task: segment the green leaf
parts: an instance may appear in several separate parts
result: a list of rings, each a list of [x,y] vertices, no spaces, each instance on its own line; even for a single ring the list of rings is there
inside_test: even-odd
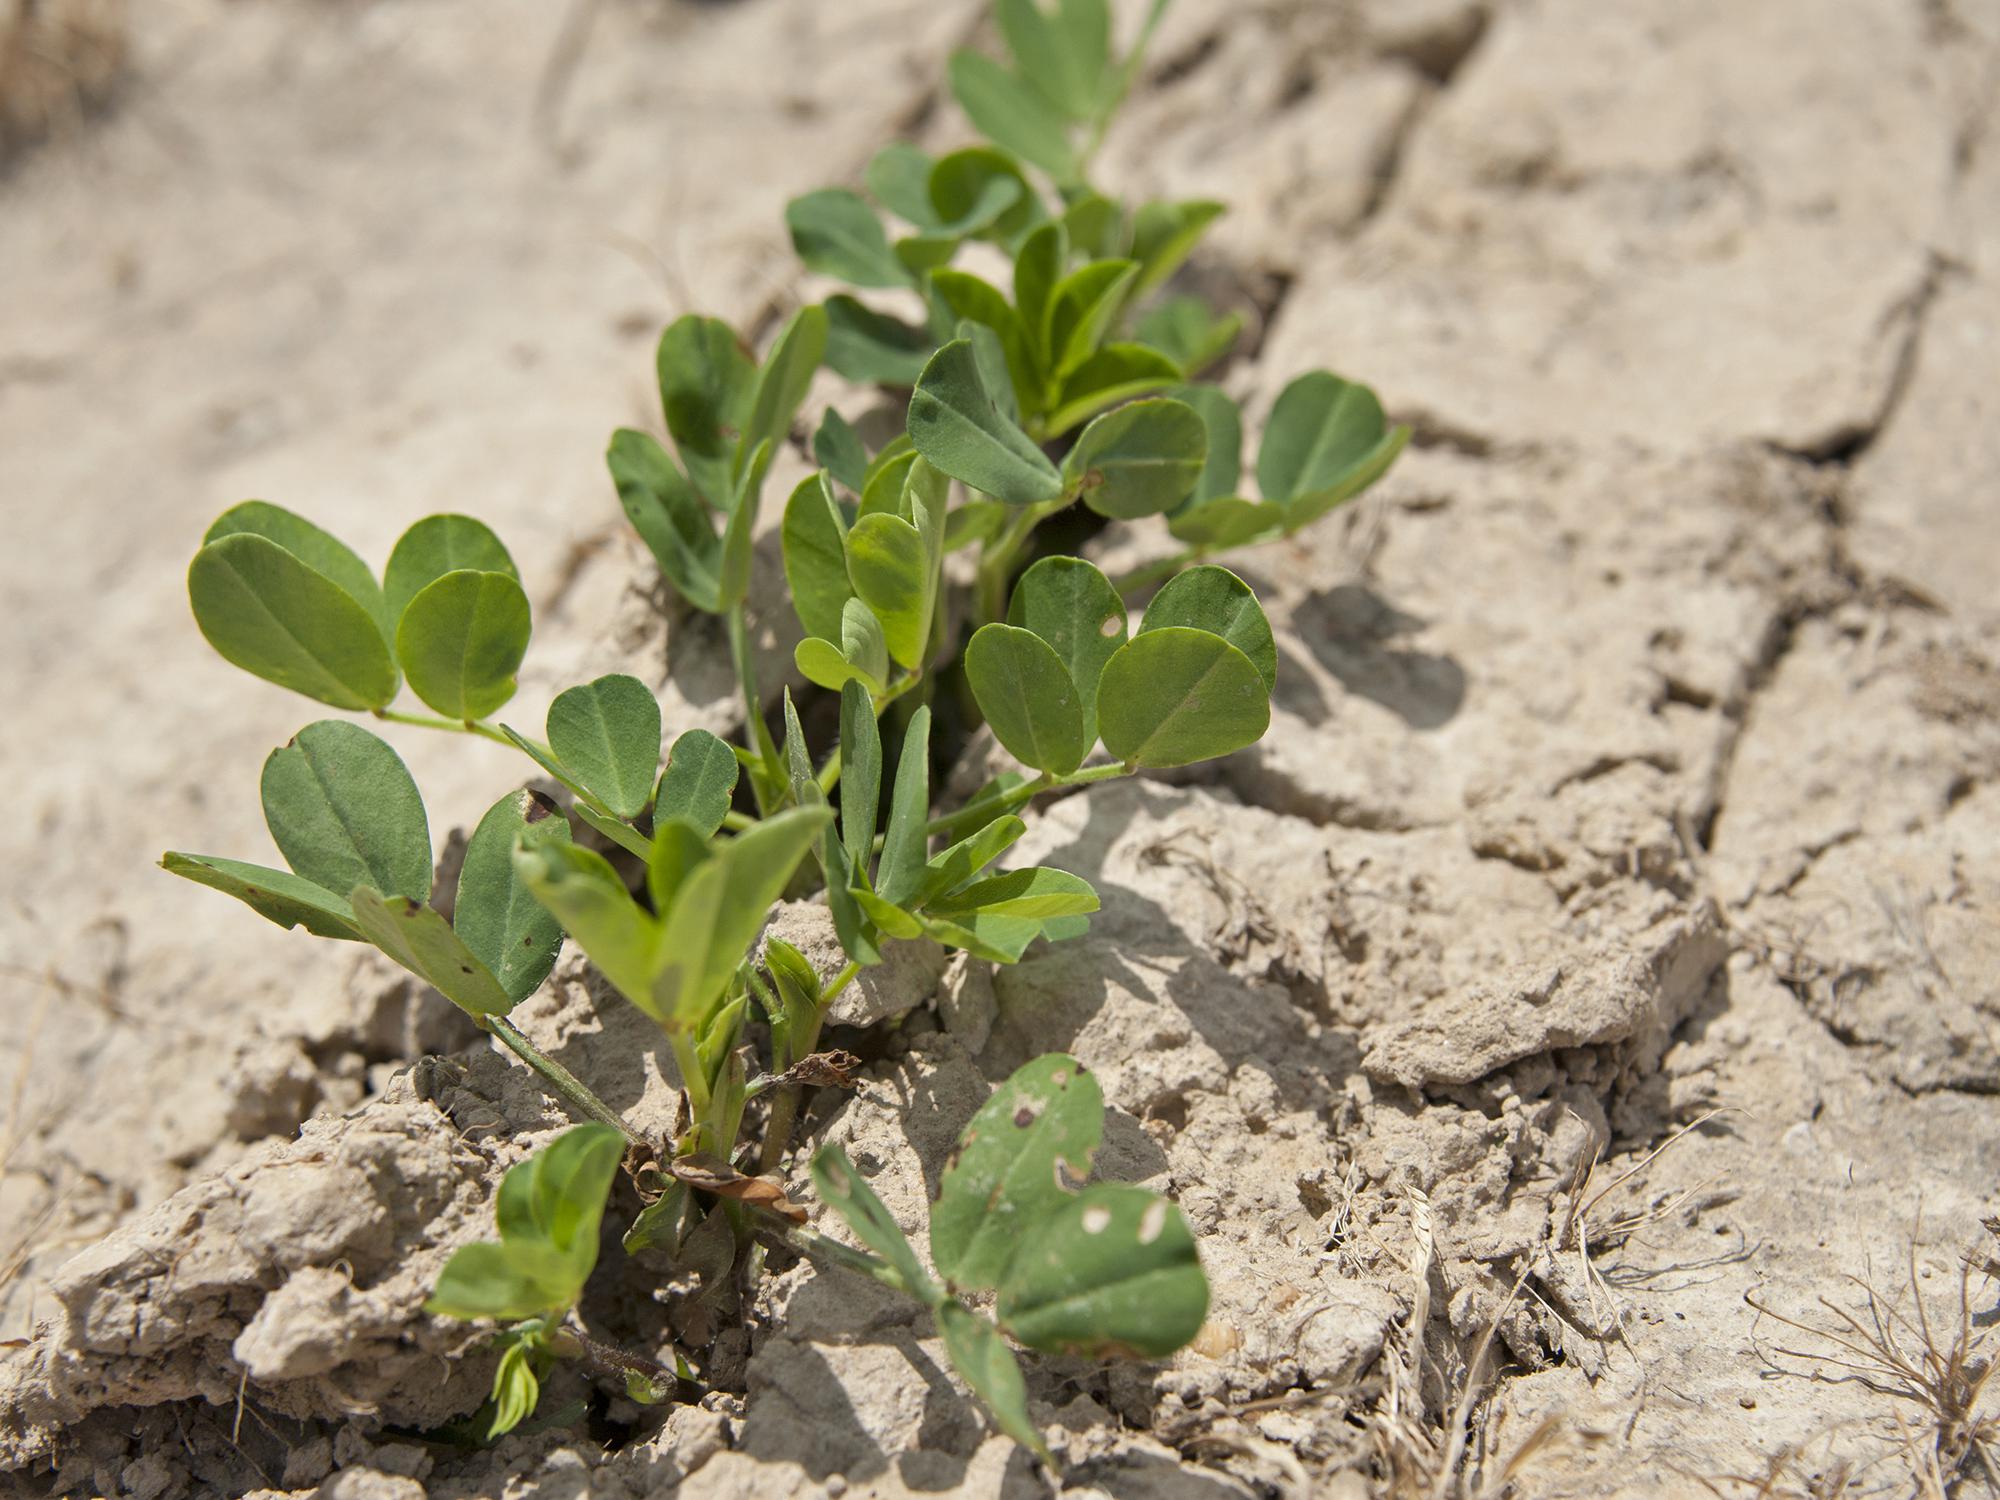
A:
[[[511,1431],[532,1414],[539,1400],[540,1386],[530,1361],[528,1343],[516,1340],[507,1347],[496,1370],[491,1395],[494,1414],[486,1435],[489,1442]]]
[[[791,200],[786,207],[786,220],[796,252],[810,270],[862,287],[897,287],[909,284],[908,274],[892,253],[881,223],[867,203],[856,192],[828,187]]]
[[[817,637],[807,637],[798,642],[794,649],[794,666],[806,680],[829,691],[840,691],[848,682],[856,682],[880,690],[881,680],[870,676],[847,658],[833,642]]]
[[[796,413],[821,362],[828,341],[829,321],[826,309],[816,304],[800,308],[781,330],[759,370],[752,391],[732,474],[740,474],[759,444],[769,441],[773,452],[782,447]]]
[[[725,993],[738,965],[806,852],[833,817],[829,808],[812,807],[781,811],[724,844],[682,881],[670,910],[665,914],[658,954],[659,961],[646,1008],[664,1027],[700,1029]]]
[[[261,915],[284,928],[301,927],[315,936],[354,941],[367,941],[354,923],[348,901],[295,874],[239,861],[170,851],[160,861],[162,868],[194,882],[236,897]]]
[[[1076,158],[1063,125],[1054,117],[1038,91],[992,59],[963,49],[953,54],[947,67],[952,92],[975,126],[996,144],[1047,171],[1060,182],[1073,181],[1079,173]]]
[[[1201,475],[1206,454],[1206,432],[1201,416],[1190,406],[1165,397],[1135,401],[1099,416],[1086,427],[1064,462],[1064,477],[1069,487],[1079,490],[1087,507],[1109,518],[1130,519],[1168,511],[1185,499]]]
[[[932,227],[939,222],[930,198],[929,181],[935,163],[927,153],[909,142],[894,142],[880,149],[865,168],[864,179],[869,190],[882,205],[905,220],[920,227]]]
[[[1041,1224],[1074,1196],[1062,1180],[1064,1171],[1079,1184],[1085,1179],[1102,1135],[1105,1102],[1095,1076],[1072,1056],[1056,1053],[1037,1057],[1014,1072],[983,1104],[965,1127],[943,1173],[930,1224],[931,1257],[940,1275],[961,1291],[996,1288],[1014,1252],[1033,1240]]]
[[[294,513],[264,501],[252,500],[231,507],[213,522],[203,537],[204,546],[238,534],[260,535],[277,545],[359,602],[380,627],[385,642],[391,639],[399,609],[392,612],[370,568],[360,557],[338,539]]]
[[[726,322],[687,314],[664,330],[657,352],[656,365],[665,421],[693,487],[714,509],[727,510],[733,492],[732,469],[757,373],[755,363]]]
[[[659,924],[634,901],[620,876],[600,854],[574,845],[547,843],[516,847],[513,858],[517,874],[611,983],[642,1008],[649,991],[654,956],[659,940]]]
[[[1021,76],[1031,83],[1039,95],[1075,124],[1090,123],[1095,113],[1101,81],[1102,59],[1078,48],[1059,18],[1045,14],[1034,0],[997,0],[994,13]]]
[[[713,856],[712,834],[704,834],[698,826],[685,819],[676,817],[662,820],[656,825],[647,867],[647,889],[655,911],[663,913],[671,909],[686,878]]]
[[[1071,873],[1047,867],[1030,867],[1009,871],[963,887],[931,903],[927,909],[936,916],[961,920],[975,916],[1014,917],[1039,919],[1084,915],[1099,910],[1099,898],[1088,881]]]
[[[1067,376],[1078,369],[1100,348],[1125,306],[1140,270],[1138,263],[1127,259],[1106,259],[1089,263],[1064,277],[1053,290],[1048,316],[1047,341],[1055,374]]]
[[[385,573],[384,596],[388,620],[398,622],[411,600],[432,582],[450,572],[468,570],[503,573],[519,582],[518,569],[497,535],[481,521],[461,514],[438,514],[421,519],[405,531],[392,550]]]
[[[607,464],[626,514],[668,580],[689,603],[708,613],[719,613],[718,578],[721,545],[707,506],[658,442],[648,434],[621,428],[614,433],[607,454]]]
[[[1274,536],[1285,527],[1288,516],[1286,508],[1273,502],[1253,501],[1236,497],[1224,497],[1204,501],[1175,512],[1169,519],[1169,530],[1176,538],[1208,550],[1221,550],[1240,546]]]
[[[963,949],[974,956],[991,962],[1010,965],[1018,962],[1028,946],[1045,933],[1045,924],[1038,920],[983,913],[947,918],[919,912],[916,919],[923,934],[942,945]]]
[[[892,253],[919,283],[926,274],[950,263],[962,242],[961,237],[954,233],[943,232],[934,234],[914,235],[898,239],[894,244]],[[933,344],[927,336],[926,354]],[[996,183],[997,188],[1006,184]]]
[[[1092,190],[1075,194],[1065,207],[1061,220],[1068,234],[1071,246],[1076,253],[1093,258],[1114,257],[1121,253],[1125,241],[1123,208],[1118,202]]]
[[[527,1267],[517,1263],[500,1243],[478,1242],[457,1248],[441,1271],[433,1293],[424,1305],[426,1311],[437,1315],[468,1320],[486,1318],[513,1322],[556,1310],[560,1290],[547,1286]]]
[[[650,800],[661,749],[661,712],[657,701],[642,681],[625,674],[611,674],[563,691],[552,703],[546,720],[548,744],[576,782],[623,820],[636,818]]]
[[[869,681],[879,687],[887,684],[890,660],[884,628],[871,609],[858,598],[849,600],[843,610],[841,634],[841,649],[845,660],[860,669]]]
[[[946,1299],[937,1306],[935,1314],[948,1356],[955,1370],[983,1404],[1001,1431],[1036,1454],[1052,1471],[1056,1463],[1043,1438],[1028,1416],[1025,1386],[1016,1357],[993,1325],[955,1300]]]
[[[1057,775],[1066,775],[1079,767],[1088,749],[1079,694],[1063,662],[1051,646],[1030,630],[993,622],[980,628],[971,638],[964,655],[964,671],[981,710],[1003,746],[1026,765]]]
[[[1018,335],[1005,339],[993,328],[967,319],[956,324],[954,336],[969,339],[983,388],[993,395],[997,408],[1009,422],[1020,422],[1024,396],[1031,402],[1035,397],[1033,366]]]
[[[872,698],[863,686],[850,682],[841,688],[840,739],[842,770],[840,789],[841,840],[853,870],[865,870],[871,854],[878,816],[882,761],[880,730]]]
[[[866,448],[858,433],[833,407],[827,407],[813,438],[813,457],[834,479],[857,494],[864,481],[868,460]]]
[[[1379,402],[1371,389],[1322,370],[1300,376],[1284,387],[1272,409],[1258,453],[1258,481],[1263,498],[1294,506],[1318,506],[1320,511],[1331,508],[1327,495],[1350,496],[1384,469],[1395,453],[1382,454],[1391,437]],[[1373,466],[1373,473],[1357,484],[1353,478]]]
[[[787,774],[794,803],[801,806],[824,805],[825,797],[816,780],[812,761],[789,686],[783,690],[782,719],[784,726],[783,749]]]
[[[964,237],[980,235],[1005,243],[1023,233],[1043,216],[1042,208],[1018,166],[1006,153],[987,147],[970,147],[951,152],[934,164],[927,188],[939,220],[934,235]]]
[[[722,540],[718,572],[718,599],[723,609],[728,610],[741,603],[747,594],[751,575],[754,545],[754,531],[760,504],[761,490],[773,453],[771,439],[761,439],[740,474],[733,504]]]
[[[939,820],[936,831],[952,841],[964,839],[1008,813],[1010,804],[1004,799],[1034,779],[1019,770],[1003,771],[990,780],[962,806]]]
[[[849,296],[836,294],[824,303],[829,325],[824,362],[842,376],[862,384],[877,384],[907,388],[915,383],[935,345],[928,331],[872,309]]]
[[[913,671],[920,667],[929,636],[930,609],[934,596],[924,539],[915,526],[898,516],[873,513],[859,519],[847,536],[847,569],[859,598],[879,620],[891,658]]]
[[[997,1312],[1002,1325],[1025,1345],[1047,1352],[1160,1359],[1184,1346],[1200,1330],[1210,1299],[1192,1234],[1179,1208],[1158,1194],[1127,1184],[1099,1184],[1086,1189],[1042,1223],[1008,1264],[999,1287]]]
[[[357,885],[349,896],[357,926],[389,957],[436,989],[474,1017],[506,1014],[516,1002],[435,909],[407,897],[385,895],[367,885]]]
[[[903,497],[912,467],[920,456],[913,448],[907,447],[901,452],[872,466],[866,475],[856,515],[857,519],[878,514],[903,516]]]
[[[1134,218],[1132,256],[1140,262],[1141,270],[1132,292],[1134,299],[1143,297],[1164,283],[1185,261],[1210,224],[1226,211],[1224,204],[1204,199],[1179,202],[1151,201],[1140,206]]]
[[[1175,626],[1139,632],[1109,660],[1101,680],[1099,710],[1105,748],[1122,761],[1153,767],[1172,767],[1224,755],[1256,742],[1269,725],[1269,696],[1261,673],[1243,652],[1220,636],[1204,630]]]
[[[1037,227],[1023,241],[1015,259],[1013,281],[1014,299],[1022,332],[1039,371],[1047,371],[1052,362],[1048,342],[1048,322],[1056,287],[1063,276],[1069,253],[1068,234],[1059,219]]]
[[[1107,407],[1172,386],[1183,379],[1181,368],[1161,352],[1139,344],[1117,343],[1104,346],[1070,374],[1062,384],[1059,401],[1046,426],[1050,436],[1058,436]]]
[[[371,709],[386,706],[395,696],[400,680],[375,612],[342,587],[263,535],[240,531],[203,546],[192,561],[188,576],[189,600],[202,635],[230,663],[268,681],[342,709]]]
[[[1189,383],[1173,389],[1166,394],[1193,409],[1201,418],[1206,436],[1206,455],[1203,470],[1183,508],[1188,511],[1211,499],[1235,496],[1241,475],[1242,420],[1238,404],[1217,386]]]
[[[926,367],[911,398],[908,415],[909,433],[919,452],[940,471],[994,498],[1018,505],[1049,501],[1064,493],[1061,475],[1026,434],[1003,415],[981,380],[970,341],[961,338],[943,346]]]
[[[849,893],[869,919],[889,938],[912,940],[924,935],[924,926],[915,914],[867,889],[856,886]]]
[[[518,841],[570,843],[570,826],[553,803],[528,790],[505,795],[486,813],[468,841],[454,903],[452,929],[514,1002],[533,994],[554,966],[564,932],[552,914],[536,900],[516,872],[513,854]]]
[[[1079,558],[1052,555],[1033,564],[1016,582],[1008,610],[1008,623],[1031,631],[1051,646],[1077,690],[1085,747],[1096,743],[1098,686],[1105,663],[1127,638],[1127,613],[1118,591],[1095,566]]]
[[[655,825],[671,819],[685,820],[707,837],[718,831],[730,807],[741,768],[728,744],[707,730],[691,729],[676,738],[658,786],[655,815]]]
[[[1388,431],[1353,467],[1345,471],[1337,482],[1314,494],[1295,499],[1287,506],[1286,531],[1296,531],[1373,485],[1393,464],[1409,441],[1413,430],[1407,426],[1398,426]]]
[[[943,851],[928,862],[911,905],[920,909],[970,881],[1023,835],[1026,825],[1020,818],[1004,814]]]
[[[932,1307],[946,1299],[923,1269],[897,1222],[839,1146],[822,1146],[811,1159],[811,1176],[820,1199],[835,1210],[867,1248],[887,1262],[903,1282],[906,1291]]]
[[[1215,633],[1238,648],[1255,666],[1268,693],[1275,687],[1277,656],[1271,627],[1252,589],[1233,573],[1216,565],[1201,565],[1181,572],[1160,589],[1146,609],[1139,635],[1166,627],[1184,626]]]
[[[557,1254],[573,1277],[573,1296],[579,1294],[598,1258],[600,1228],[606,1199],[627,1145],[620,1132],[603,1124],[584,1124],[571,1127],[550,1144],[507,1172],[496,1198],[496,1222],[503,1246],[543,1246]]]
[[[532,632],[529,603],[517,580],[504,573],[461,570],[444,575],[423,588],[408,604],[397,630],[397,652],[413,692],[438,713],[467,722],[479,720],[505,704],[516,692],[516,674]]]
[[[1011,514],[1010,508],[1002,502],[983,497],[975,497],[950,511],[946,520],[944,550],[948,553],[996,538],[1004,528]]]
[[[1142,343],[1158,349],[1192,375],[1225,354],[1242,330],[1244,320],[1241,314],[1218,315],[1199,296],[1181,295],[1164,299],[1143,313],[1135,323],[1135,337]]]
[[[367,884],[394,895],[423,900],[430,894],[433,875],[430,837],[422,797],[403,762],[386,742],[362,728],[344,721],[324,720],[308,726],[266,759],[261,776],[261,798],[267,826],[288,864],[302,878],[333,894]]]
[[[807,635],[837,641],[844,606],[854,593],[848,574],[846,551],[846,523],[839,504],[821,472],[804,478],[788,498],[781,531],[784,566],[794,608]]]
[[[928,855],[926,826],[929,814],[929,740],[931,713],[927,704],[915,710],[905,730],[875,885],[882,898],[896,905],[904,905],[920,884]]]

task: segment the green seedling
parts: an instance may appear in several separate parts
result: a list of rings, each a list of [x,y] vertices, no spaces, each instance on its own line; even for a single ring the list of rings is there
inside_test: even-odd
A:
[[[632,1398],[648,1405],[666,1399],[677,1386],[675,1373],[642,1358],[607,1348],[566,1325],[598,1260],[600,1222],[626,1143],[617,1131],[598,1124],[573,1128],[505,1174],[494,1204],[499,1240],[462,1246],[448,1260],[425,1307],[432,1314],[467,1320],[495,1320],[508,1325],[499,1336],[501,1353],[487,1407],[490,1412],[484,1435],[489,1441],[514,1429],[535,1411],[542,1382],[558,1359],[580,1359],[596,1373],[616,1373]]]
[[[1055,1053],[1027,1063],[994,1092],[966,1127],[942,1177],[928,1237],[936,1278],[926,1272],[897,1223],[839,1147],[822,1147],[811,1164],[816,1189],[867,1249],[845,1261],[916,1298],[932,1311],[952,1364],[1004,1431],[1053,1465],[1052,1456],[1027,1411],[1025,1383],[1003,1333],[1034,1351],[1090,1357],[1161,1358],[1184,1346],[1200,1330],[1210,1298],[1191,1231],[1179,1209],[1159,1194],[1125,1184],[1096,1184],[1078,1189],[1101,1137],[1104,1106],[1095,1078],[1073,1058]],[[991,1319],[963,1300],[976,1292],[994,1294]]]

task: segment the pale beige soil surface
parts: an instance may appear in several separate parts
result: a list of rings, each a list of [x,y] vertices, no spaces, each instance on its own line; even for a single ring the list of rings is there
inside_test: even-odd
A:
[[[1276,626],[1282,663],[1270,737],[1201,778],[1103,787],[1041,810],[1019,855],[1086,873],[1106,903],[1089,937],[996,972],[916,951],[855,996],[851,1020],[879,1020],[864,1091],[812,1112],[914,1231],[945,1152],[992,1082],[1038,1051],[1068,1048],[1100,1073],[1112,1109],[1099,1171],[1173,1192],[1197,1229],[1216,1297],[1199,1345],[1156,1367],[1028,1361],[1030,1391],[1074,1494],[1186,1497],[1430,1493],[1427,1465],[1490,1330],[1500,1376],[1470,1425],[1468,1482],[1533,1495],[1921,1494],[1937,1424],[1888,1377],[1809,1331],[1876,1297],[1905,1346],[1957,1336],[1961,1271],[1999,1256],[2000,920],[2000,122],[2000,7],[1987,0],[1178,1],[1101,169],[1122,191],[1223,196],[1235,205],[1192,273],[1250,316],[1253,346],[1224,375],[1256,423],[1285,379],[1322,364],[1371,381],[1418,438],[1381,490],[1303,538],[1240,556]],[[388,966],[274,927],[151,868],[168,846],[266,858],[255,769],[312,711],[219,662],[188,620],[181,570],[212,514],[253,494],[317,517],[375,559],[422,513],[472,509],[510,540],[538,610],[517,723],[571,680],[619,668],[656,684],[673,728],[733,725],[724,642],[670,602],[619,518],[600,455],[612,426],[655,423],[650,344],[673,314],[698,308],[761,330],[812,287],[782,237],[787,196],[846,179],[897,133],[941,147],[964,131],[933,85],[981,7],[933,0],[605,1],[558,108],[537,112],[566,6],[486,0],[164,0],[132,6],[128,79],[109,113],[16,160],[0,179],[0,548],[9,876],[0,915],[0,1492],[134,1495],[1041,1495],[1052,1487],[964,1396],[925,1317],[858,1279],[790,1266],[734,1302],[611,1255],[587,1315],[636,1347],[699,1346],[714,1396],[660,1416],[615,1400],[591,1421],[464,1453],[414,1436],[479,1401],[491,1357],[419,1304],[449,1250],[486,1230],[497,1173],[565,1121],[516,1066]],[[639,1125],[671,1124],[666,1049],[571,956],[518,1018]],[[443,838],[521,775],[498,746],[397,733]],[[1994,1283],[1971,1273],[1973,1337],[1995,1321]],[[1161,545],[1142,530],[1092,544],[1125,561]],[[767,617],[765,680],[779,683],[790,640]],[[1974,1453],[1955,1493],[1996,1488]]]

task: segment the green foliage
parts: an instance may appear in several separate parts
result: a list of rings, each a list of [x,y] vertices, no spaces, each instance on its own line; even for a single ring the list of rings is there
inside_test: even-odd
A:
[[[1102,1134],[1103,1099],[1094,1077],[1072,1057],[1053,1053],[1027,1063],[998,1088],[967,1124],[943,1176],[931,1215],[930,1249],[942,1288],[924,1271],[899,1227],[838,1147],[823,1147],[813,1160],[814,1185],[879,1262],[862,1266],[931,1307],[954,1366],[1007,1433],[1048,1459],[1047,1450],[1027,1416],[1024,1383],[1001,1330],[1032,1349],[1094,1357],[1159,1358],[1185,1345],[1200,1329],[1210,1297],[1191,1232],[1178,1207],[1157,1193],[1124,1184],[1097,1184],[1077,1191]],[[963,1292],[994,1291],[997,1325],[958,1300]]]

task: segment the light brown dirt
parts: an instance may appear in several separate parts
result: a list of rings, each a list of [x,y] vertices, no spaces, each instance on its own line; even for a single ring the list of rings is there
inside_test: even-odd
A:
[[[1017,855],[1089,875],[1106,903],[1089,936],[1001,971],[909,954],[841,1019],[882,1023],[862,1090],[817,1100],[808,1129],[846,1147],[913,1233],[952,1139],[992,1083],[1035,1052],[1067,1047],[1100,1073],[1111,1109],[1099,1171],[1173,1192],[1198,1231],[1216,1302],[1199,1345],[1158,1367],[1029,1360],[1030,1393],[1077,1495],[1364,1495],[1427,1465],[1489,1329],[1501,1372],[1472,1421],[1470,1494],[1526,1443],[1523,1494],[1918,1494],[1925,1413],[1806,1330],[1866,1296],[1955,1325],[1961,1265],[1992,1262],[2000,1165],[2000,674],[1993,364],[2000,319],[2000,9],[1966,0],[1178,2],[1102,169],[1121,188],[1233,201],[1195,274],[1249,311],[1256,349],[1224,375],[1257,420],[1286,378],[1320,364],[1370,380],[1419,436],[1393,477],[1343,518],[1235,560],[1270,608],[1282,661],[1271,736],[1201,777],[1102,787],[1040,811]],[[255,766],[311,713],[213,659],[187,620],[179,569],[214,511],[254,493],[318,516],[372,557],[428,510],[476,509],[515,545],[539,622],[517,723],[572,679],[617,667],[655,682],[674,728],[732,722],[722,641],[671,606],[618,520],[599,454],[611,426],[651,421],[650,342],[668,316],[697,307],[758,326],[802,294],[779,218],[790,193],[843,178],[899,131],[941,146],[963,132],[933,83],[979,8],[892,0],[604,4],[554,115],[536,109],[562,6],[183,0],[133,10],[131,79],[108,120],[24,159],[0,185],[0,476],[17,542],[4,555],[7,836],[0,1312],[0,1481],[35,1495],[1040,1495],[1050,1486],[959,1390],[927,1318],[857,1278],[782,1265],[748,1294],[627,1274],[587,1309],[641,1345],[706,1344],[715,1397],[460,1453],[411,1435],[475,1404],[491,1371],[468,1332],[419,1311],[443,1256],[483,1230],[497,1173],[564,1121],[521,1072],[388,966],[272,928],[149,868],[169,845],[258,857]],[[671,1122],[671,1065],[654,1031],[571,956],[520,1021],[642,1125]],[[439,830],[467,822],[521,772],[501,750],[401,734]],[[1093,544],[1120,564],[1160,548],[1143,527]],[[767,620],[766,680],[780,682],[785,632]],[[803,907],[780,918],[796,942],[824,936]]]

